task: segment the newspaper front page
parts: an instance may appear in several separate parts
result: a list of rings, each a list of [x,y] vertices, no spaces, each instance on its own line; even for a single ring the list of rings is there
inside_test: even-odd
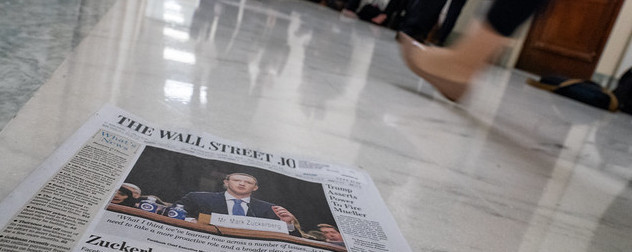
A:
[[[188,130],[162,128],[113,106],[106,105],[87,122],[0,204],[0,251],[114,251],[137,252],[172,251],[242,251],[265,252],[307,251],[411,251],[369,176],[358,170],[266,152],[208,134]]]

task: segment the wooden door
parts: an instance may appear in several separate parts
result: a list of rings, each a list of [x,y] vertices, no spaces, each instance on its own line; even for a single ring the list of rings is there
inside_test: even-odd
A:
[[[590,79],[592,76],[622,4],[624,0],[550,0],[547,6],[534,15],[534,20],[517,63],[516,68],[543,76],[550,75],[561,75],[576,78]]]

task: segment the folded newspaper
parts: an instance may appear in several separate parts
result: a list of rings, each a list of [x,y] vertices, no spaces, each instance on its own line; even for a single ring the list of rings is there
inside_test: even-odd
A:
[[[162,128],[113,106],[106,105],[78,130],[0,204],[0,251],[114,251],[137,252],[172,251],[244,251],[267,252],[303,251],[411,251],[369,176],[362,171],[259,150],[205,133],[187,130]]]

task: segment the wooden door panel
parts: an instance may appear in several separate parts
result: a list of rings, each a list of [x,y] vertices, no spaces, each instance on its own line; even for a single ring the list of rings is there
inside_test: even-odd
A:
[[[516,67],[540,75],[558,74],[576,78],[591,78],[620,8],[624,0],[551,0],[546,8],[536,14],[531,29],[527,38]]]

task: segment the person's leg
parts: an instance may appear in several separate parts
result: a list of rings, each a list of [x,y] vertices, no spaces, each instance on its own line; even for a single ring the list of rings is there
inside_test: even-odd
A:
[[[415,73],[425,79],[442,93],[448,99],[456,101],[464,95],[470,86],[470,81],[478,71],[485,67],[488,59],[507,43],[509,35],[535,11],[545,0],[496,0],[488,13],[486,21],[474,25],[463,38],[450,48],[426,47],[420,45],[411,38],[400,33],[400,51],[408,67]]]
[[[383,13],[389,15],[389,16],[396,12],[400,10],[405,3],[405,0],[390,0],[387,5],[385,9],[384,8]]]
[[[354,12],[358,11],[359,6],[360,4],[360,0],[349,0],[345,5],[344,9]]]
[[[382,24],[390,28],[390,26],[400,13],[400,12],[406,8],[407,1],[405,0],[390,0],[385,9],[382,13],[387,15],[387,20]]]
[[[399,30],[420,41],[425,40],[437,21],[443,8],[447,1],[448,0],[414,0],[409,3],[403,23]]]
[[[445,19],[437,33],[438,38],[437,43],[442,46],[444,45],[447,38],[452,31],[461,12],[461,11],[465,4],[467,0],[452,0],[448,8],[447,14]]]
[[[360,2],[360,0],[348,0],[345,5],[341,11],[341,14],[347,17],[352,18],[358,18],[356,11],[358,10]]]
[[[548,1],[546,0],[496,0],[491,7],[486,16],[487,21],[495,31],[504,36],[510,36],[515,31],[517,27],[525,21],[542,5]]]

